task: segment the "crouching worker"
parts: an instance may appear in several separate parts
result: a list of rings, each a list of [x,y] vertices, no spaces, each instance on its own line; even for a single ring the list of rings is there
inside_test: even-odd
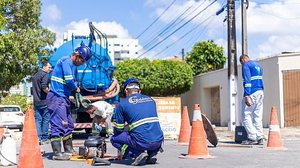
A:
[[[92,120],[93,126],[93,133],[97,133],[99,132],[101,137],[106,137],[107,135],[112,133],[111,118],[112,114],[114,110],[114,107],[110,104],[104,101],[97,101],[89,105],[86,111],[88,113],[89,113],[91,118],[93,118],[93,122]],[[97,132],[94,132],[95,131]]]
[[[123,93],[126,98],[119,103],[115,114],[114,115],[115,126],[114,129],[114,134],[111,138],[111,142],[113,146],[119,150],[122,154],[124,158],[128,156],[132,156],[135,160],[131,165],[137,166],[147,164],[155,164],[157,160],[156,156],[161,147],[163,140],[164,140],[163,133],[160,126],[156,109],[156,103],[151,97],[141,94],[140,85],[137,79],[133,78],[128,78],[124,83],[124,87]],[[128,130],[124,129],[125,121],[128,125]]]

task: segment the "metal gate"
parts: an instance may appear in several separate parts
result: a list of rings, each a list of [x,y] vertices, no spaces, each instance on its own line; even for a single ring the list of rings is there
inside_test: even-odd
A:
[[[289,127],[300,126],[300,70],[293,70],[291,71],[283,71],[283,81],[284,107],[284,119],[285,117],[284,125],[285,127]]]

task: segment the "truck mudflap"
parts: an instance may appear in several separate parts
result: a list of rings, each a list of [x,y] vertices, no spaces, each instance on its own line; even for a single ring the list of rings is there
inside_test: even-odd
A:
[[[90,123],[74,123],[74,129],[88,128],[92,128],[92,125],[94,124]]]

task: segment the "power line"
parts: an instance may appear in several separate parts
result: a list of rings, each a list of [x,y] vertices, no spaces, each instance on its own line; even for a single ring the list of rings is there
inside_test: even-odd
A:
[[[171,21],[169,25],[166,26],[157,33],[156,33],[157,35],[150,41],[145,45],[144,46],[143,48],[147,48],[149,46],[154,42],[161,36],[168,32],[168,31],[172,28],[176,26],[174,24],[184,15],[191,9],[192,5],[190,6],[181,14],[176,18]],[[191,14],[201,7],[205,1],[205,0],[202,3],[190,13]],[[179,21],[176,25],[177,25],[186,19],[188,15],[186,16]]]
[[[182,25],[176,29],[176,30],[171,33],[166,37],[154,45],[154,46],[147,50],[136,58],[139,58],[154,48],[160,44],[168,38],[179,30],[194,19],[204,11],[217,1],[218,0],[213,0],[215,1],[212,1],[209,5],[199,12],[186,22]]]
[[[192,6],[190,6],[190,7],[186,9],[183,13],[173,20],[171,21],[173,22],[169,22],[171,23],[159,31],[155,37],[145,45],[144,46],[143,48],[146,48],[152,43],[156,40],[162,35],[166,32],[167,32],[168,29],[176,23],[178,19],[186,13]]]
[[[196,26],[194,27],[179,38],[170,44],[164,49],[157,53],[156,56],[160,55],[160,54],[166,50],[171,46],[172,46],[179,41],[184,38],[189,34],[194,31],[198,29],[195,28],[197,28],[202,24],[209,20],[209,18],[210,20],[212,16],[215,16],[213,15],[210,16],[204,20]],[[201,34],[204,32],[205,28],[204,28],[202,32],[201,30]]]
[[[176,0],[174,0],[160,15],[146,28],[143,32],[139,34],[136,38],[137,39],[145,33],[153,24],[157,22],[162,15],[174,4]]]

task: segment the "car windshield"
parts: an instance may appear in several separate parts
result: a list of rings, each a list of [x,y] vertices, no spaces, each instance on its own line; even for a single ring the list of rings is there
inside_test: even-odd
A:
[[[18,107],[0,107],[0,112],[16,112],[20,111],[20,108]]]

